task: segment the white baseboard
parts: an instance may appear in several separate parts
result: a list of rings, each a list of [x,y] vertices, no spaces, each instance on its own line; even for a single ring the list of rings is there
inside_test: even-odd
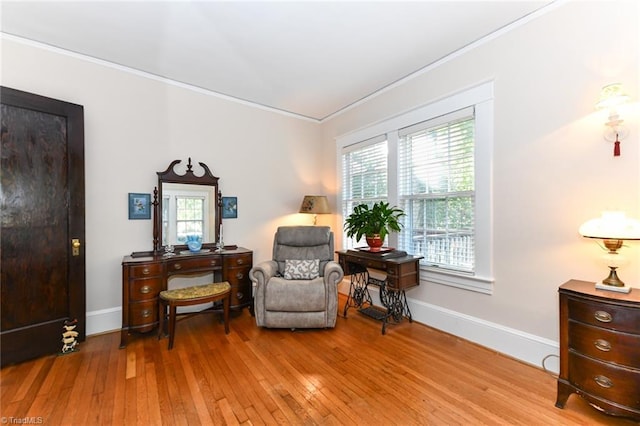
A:
[[[557,342],[515,329],[487,321],[421,301],[408,298],[408,304],[412,314],[413,320],[426,325],[473,342],[524,362],[557,374],[559,370],[558,356],[559,352],[559,346]],[[86,334],[92,335],[121,329],[122,314],[121,307],[112,308],[88,312],[86,317],[87,321]],[[380,305],[379,294],[377,287],[369,287],[375,303]],[[340,293],[347,294],[349,287],[348,282],[344,281],[339,286]]]
[[[559,346],[557,342],[515,329],[464,314],[435,305],[408,298],[408,304],[414,321],[418,322],[475,343],[521,361],[557,374],[559,370]],[[380,305],[379,292],[376,286],[369,287],[375,305]],[[348,282],[344,281],[339,287],[340,293],[347,294],[349,287]]]
[[[91,335],[120,330],[122,326],[122,307],[117,307],[113,308],[87,312],[86,317],[86,332],[87,336]],[[182,307],[178,307],[178,313],[191,312],[197,312],[212,305],[209,303],[205,303],[205,304]]]
[[[115,308],[111,308],[88,312],[86,314],[86,336],[118,330],[122,327],[122,307],[117,307]]]

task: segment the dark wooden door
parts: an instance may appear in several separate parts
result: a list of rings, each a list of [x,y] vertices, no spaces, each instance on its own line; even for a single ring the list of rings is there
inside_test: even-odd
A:
[[[64,321],[77,319],[78,341],[85,339],[85,276],[84,139],[83,106],[72,104],[0,86],[1,129],[0,202],[1,228],[0,232],[1,282],[1,366],[61,351]],[[79,247],[73,248],[73,239],[78,239]]]

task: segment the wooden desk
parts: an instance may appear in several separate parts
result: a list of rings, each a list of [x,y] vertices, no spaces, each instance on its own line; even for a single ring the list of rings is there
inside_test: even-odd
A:
[[[347,312],[350,307],[356,307],[362,313],[382,321],[382,334],[386,334],[386,326],[389,319],[399,323],[405,317],[412,321],[411,313],[406,298],[405,289],[417,286],[420,282],[419,271],[419,261],[423,256],[408,255],[404,252],[394,251],[383,253],[372,253],[356,250],[347,250],[345,251],[337,251],[338,260],[346,275],[351,275],[349,293],[343,312],[343,316],[347,317]],[[374,306],[368,289],[369,284],[380,286],[380,298],[384,308]],[[386,280],[379,280],[369,276],[368,268],[380,270],[386,272]]]
[[[125,347],[131,332],[146,333],[154,329],[159,323],[158,306],[158,296],[160,292],[167,289],[169,277],[175,276],[212,273],[214,282],[228,281],[231,286],[230,309],[241,309],[247,305],[253,314],[252,287],[249,274],[252,264],[252,251],[242,248],[232,250],[214,251],[196,254],[179,254],[172,256],[156,255],[150,254],[146,256],[125,256],[122,263],[122,292],[123,302],[122,311],[121,348]]]

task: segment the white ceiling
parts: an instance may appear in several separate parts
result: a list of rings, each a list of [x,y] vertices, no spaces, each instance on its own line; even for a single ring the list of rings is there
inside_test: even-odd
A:
[[[81,2],[55,1],[33,2],[2,0],[0,30],[5,33],[78,53],[231,97],[305,117],[320,120],[332,115],[462,48],[491,34],[549,4],[550,0],[524,1],[358,1],[354,2],[264,1],[159,1],[103,1]]]

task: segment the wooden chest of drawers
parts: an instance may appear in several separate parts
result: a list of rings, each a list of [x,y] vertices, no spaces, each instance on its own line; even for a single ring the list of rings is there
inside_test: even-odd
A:
[[[560,305],[560,374],[558,380],[557,407],[563,408],[570,394],[574,392],[586,399],[591,405],[608,414],[629,417],[640,421],[640,290],[634,289],[630,294],[626,294],[597,290],[594,283],[572,280],[559,287]]]
[[[175,276],[208,273],[213,273],[214,281],[228,281],[232,287],[230,309],[241,309],[248,306],[253,313],[252,285],[249,276],[249,271],[252,266],[252,251],[239,247],[238,249],[192,255],[178,255],[170,257],[149,255],[140,257],[126,256],[122,263],[122,289],[123,299],[122,314],[121,347],[125,347],[131,332],[145,333],[154,329],[158,324],[158,294],[163,290],[167,289],[169,277]]]
[[[252,253],[250,252],[227,258],[226,257],[223,268],[223,275],[231,286],[231,297],[230,304],[232,307],[237,306],[244,306],[252,303],[252,284],[249,276],[249,272],[252,267]],[[253,309],[252,305],[249,309]]]

